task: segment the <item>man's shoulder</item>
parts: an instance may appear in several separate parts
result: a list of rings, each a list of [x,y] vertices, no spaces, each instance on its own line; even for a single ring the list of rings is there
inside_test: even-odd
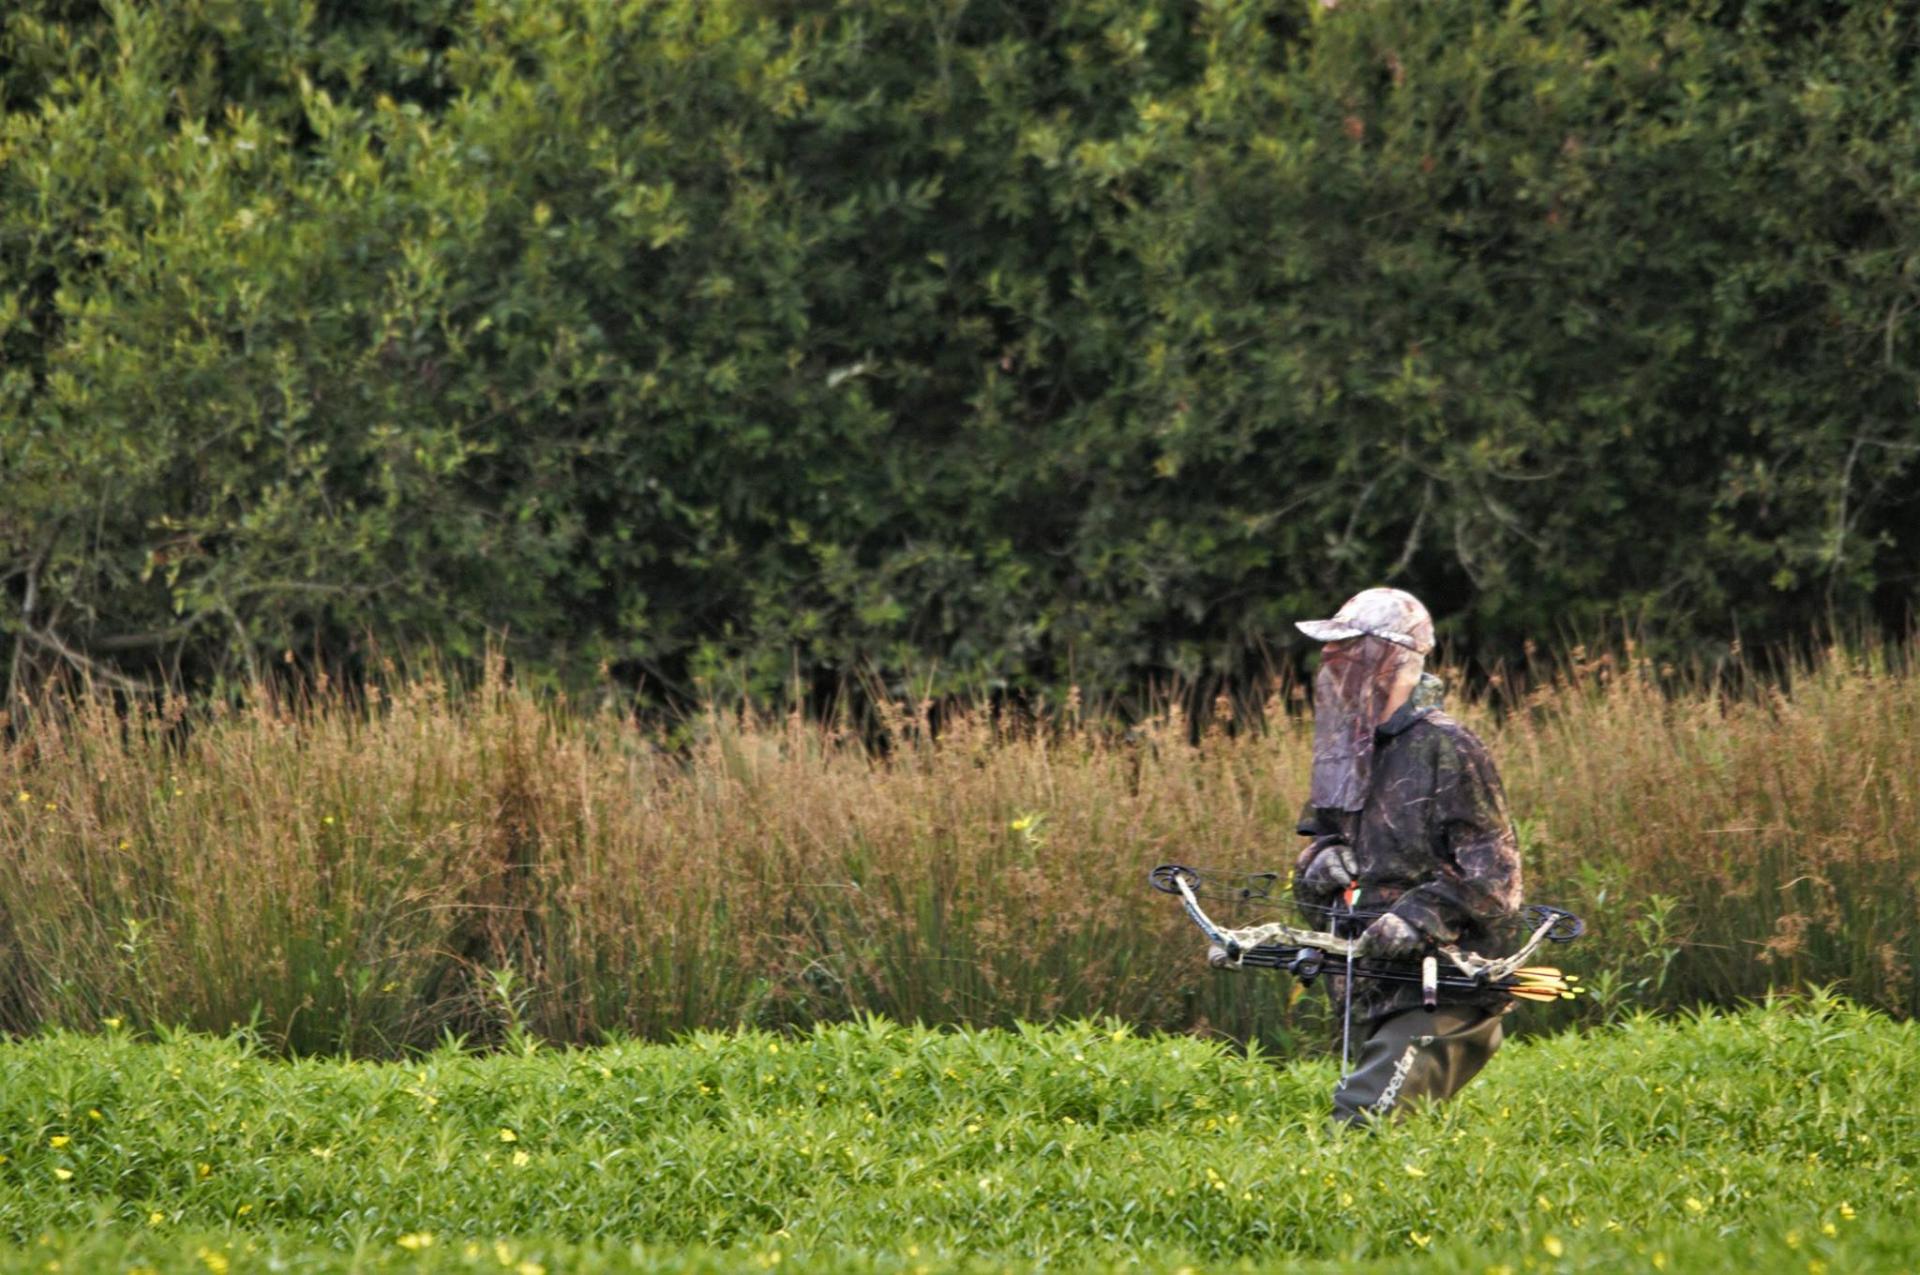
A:
[[[1461,751],[1485,755],[1488,749],[1475,733],[1442,710],[1434,709],[1412,724],[1406,733],[1409,743],[1436,750]]]

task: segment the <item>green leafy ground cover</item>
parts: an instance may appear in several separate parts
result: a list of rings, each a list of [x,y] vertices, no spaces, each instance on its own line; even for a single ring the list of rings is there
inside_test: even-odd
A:
[[[963,1267],[1236,1266],[1387,1270],[1910,1270],[1920,1264],[1920,1237],[1911,1228],[1920,1158],[1916,1027],[1820,997],[1804,1003],[1514,1043],[1454,1106],[1413,1124],[1369,1135],[1335,1135],[1320,1125],[1333,1065],[1322,1059],[1280,1066],[1190,1037],[1141,1038],[1113,1024],[941,1033],[870,1021],[786,1037],[747,1032],[561,1052],[531,1045],[486,1058],[450,1049],[396,1064],[265,1057],[237,1038],[57,1034],[0,1048],[0,1263],[11,1269],[350,1270],[935,1270]]]

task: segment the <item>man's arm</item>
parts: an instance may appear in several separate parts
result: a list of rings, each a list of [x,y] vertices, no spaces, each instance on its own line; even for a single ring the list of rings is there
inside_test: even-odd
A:
[[[1435,786],[1428,826],[1441,851],[1437,877],[1404,893],[1391,910],[1427,937],[1442,943],[1458,941],[1464,932],[1493,930],[1495,923],[1517,910],[1522,898],[1522,876],[1517,839],[1507,811],[1500,779],[1485,746],[1469,732],[1455,727],[1441,731],[1436,741]]]

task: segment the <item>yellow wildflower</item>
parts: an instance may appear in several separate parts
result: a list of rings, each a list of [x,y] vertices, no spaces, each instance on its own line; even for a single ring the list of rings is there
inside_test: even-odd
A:
[[[1564,1244],[1557,1236],[1549,1234],[1542,1239],[1542,1246],[1549,1255],[1557,1259],[1564,1254]]]
[[[434,1244],[435,1238],[433,1234],[428,1232],[417,1232],[399,1236],[396,1241],[398,1245],[411,1251],[416,1251],[430,1247]]]
[[[70,1137],[66,1135],[55,1135],[49,1138],[49,1147],[57,1149],[67,1146],[70,1142]]]
[[[499,1140],[504,1143],[512,1143],[517,1141],[517,1136],[511,1128],[501,1127],[498,1134]]]
[[[53,1173],[57,1180],[64,1182],[70,1180],[74,1176],[72,1171],[64,1168],[54,1168]]]

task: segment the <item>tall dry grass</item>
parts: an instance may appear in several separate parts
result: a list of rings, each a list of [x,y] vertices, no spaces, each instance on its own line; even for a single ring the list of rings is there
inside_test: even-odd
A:
[[[1821,981],[1904,1017],[1920,1008],[1914,973],[1920,958],[1920,678],[1909,650],[1870,646],[1852,650],[1833,648],[1765,675],[1749,667],[1724,670],[1709,689],[1696,677],[1672,691],[1673,671],[1608,656],[1582,663],[1508,714],[1489,735],[1504,759],[1512,805],[1528,827],[1533,880],[1585,907],[1602,925],[1601,1001],[1651,997],[1659,1004],[1727,1001]]]
[[[947,715],[935,740],[903,709],[883,756],[828,724],[715,710],[667,736],[512,686],[495,671],[466,691],[417,676],[358,700],[324,690],[295,705],[264,698],[245,708],[122,713],[97,702],[23,705],[0,762],[0,1027],[89,1026],[107,1017],[218,1028],[251,1020],[295,1050],[391,1051],[455,1032],[485,1039],[514,1025],[567,1041],[731,1023],[791,1024],[873,1011],[904,1019],[984,1024],[1109,1012],[1154,1027],[1215,1030],[1283,1045],[1321,1038],[1326,1011],[1286,977],[1212,974],[1178,905],[1144,887],[1146,869],[1164,860],[1285,870],[1310,756],[1310,727],[1277,711],[1265,731],[1191,733],[1175,709],[1123,733],[1070,719],[1043,730],[1003,730],[986,711]],[[1596,986],[1589,1002],[1525,1014],[1540,1025],[1825,981],[1901,1014],[1914,1010],[1920,685],[1877,654],[1826,656],[1745,694],[1661,690],[1644,666],[1595,660],[1516,703],[1455,706],[1496,750],[1528,851],[1529,896],[1582,910],[1593,933],[1564,956]]]

